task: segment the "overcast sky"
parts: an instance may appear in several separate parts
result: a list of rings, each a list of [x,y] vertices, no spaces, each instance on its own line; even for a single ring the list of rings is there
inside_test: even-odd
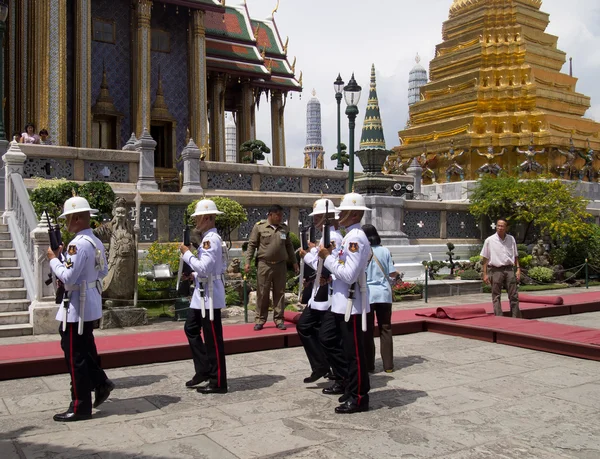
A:
[[[321,103],[323,144],[326,152],[325,168],[332,169],[336,164],[329,159],[336,149],[337,123],[333,83],[339,72],[347,84],[352,72],[363,89],[360,103],[355,142],[359,142],[367,99],[371,64],[375,63],[378,94],[387,149],[399,145],[397,133],[406,123],[408,111],[407,101],[408,73],[415,64],[414,59],[417,51],[421,57],[421,64],[428,70],[436,44],[441,43],[441,29],[443,21],[447,19],[452,0],[423,0],[419,1],[397,0],[281,0],[275,20],[283,40],[290,36],[288,52],[290,64],[297,55],[296,74],[302,69],[304,89],[301,100],[296,92],[286,103],[285,117],[287,166],[302,167],[306,130],[306,105],[314,88]],[[550,15],[550,24],[545,32],[559,36],[558,48],[573,58],[574,76],[578,78],[577,91],[591,97],[591,107],[585,116],[600,121],[600,2],[596,0],[544,0],[541,9]],[[257,137],[271,146],[270,116],[269,107],[263,99],[257,117]],[[265,18],[270,16],[277,0],[246,0],[252,17]],[[345,104],[342,99],[342,141],[347,144],[348,134],[347,119],[344,114]],[[568,60],[561,71],[568,73]]]

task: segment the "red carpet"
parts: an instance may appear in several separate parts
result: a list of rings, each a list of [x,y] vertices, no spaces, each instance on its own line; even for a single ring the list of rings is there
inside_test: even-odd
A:
[[[520,302],[527,303],[552,304],[550,305],[563,305],[564,301],[563,297],[559,296],[538,296],[519,293],[518,297]]]
[[[438,307],[434,313],[415,313],[416,316],[421,316],[441,319],[464,320],[479,317],[486,317],[488,314],[484,308],[478,307],[445,307],[447,308]]]
[[[290,311],[284,311],[284,321],[291,323],[297,324],[299,319],[302,313]]]
[[[404,334],[428,331],[451,334],[470,338],[546,351],[589,359],[600,360],[600,330],[536,321],[493,316],[491,301],[466,307],[440,307],[451,320],[437,318],[438,308],[425,308],[397,311],[392,313],[392,330],[394,334]],[[182,323],[181,330],[132,333],[99,337],[95,340],[105,368],[109,368],[186,359],[191,357]],[[49,337],[49,341],[15,345],[0,345],[0,380],[62,373],[66,371],[62,351],[57,337]],[[294,326],[300,313],[285,312],[286,321],[292,322],[284,332],[271,325],[258,332],[253,331],[253,324],[229,325],[224,326],[225,350],[228,354],[283,348],[301,345]],[[553,304],[557,297],[542,297],[543,303],[520,302],[524,318],[531,319],[596,311],[600,311],[600,294],[594,291],[564,296],[563,304]],[[503,302],[503,309],[508,315],[509,307],[507,302]],[[465,318],[470,314],[478,314],[473,318]]]

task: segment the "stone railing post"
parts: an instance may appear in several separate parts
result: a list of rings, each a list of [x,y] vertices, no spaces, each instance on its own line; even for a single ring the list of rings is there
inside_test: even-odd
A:
[[[203,189],[200,183],[200,155],[201,153],[199,149],[191,138],[188,144],[182,152],[183,168],[183,185],[180,191],[187,193],[202,193]]]
[[[415,196],[421,195],[422,175],[423,170],[421,166],[415,156],[407,169],[407,174],[414,177],[414,190],[413,192]]]
[[[30,234],[34,248],[34,280],[35,290],[30,307],[29,307],[31,322],[33,326],[33,334],[44,334],[56,332],[57,324],[55,317],[59,306],[54,303],[54,286],[45,284],[51,272],[47,256],[47,250],[50,244],[47,220],[44,215],[40,220],[38,225]]]
[[[157,144],[150,135],[146,127],[144,128],[142,136],[138,140],[135,145],[136,149],[140,154],[139,172],[139,176],[137,184],[137,189],[147,191],[158,191],[158,185],[155,179],[154,162],[154,151]]]
[[[6,209],[5,204],[5,187],[6,179],[5,172],[3,169],[0,174],[0,210],[4,211]],[[0,155],[3,156],[7,151],[9,146],[9,142],[5,140],[0,140]],[[4,168],[4,163],[3,166]]]
[[[132,133],[130,138],[122,148],[122,150],[129,151],[135,151],[136,147],[135,145],[136,145],[138,139],[136,138],[135,133]]]
[[[10,144],[8,151],[2,156],[3,163],[4,163],[5,191],[4,200],[5,198],[4,207],[5,211],[12,211],[13,207],[12,198],[12,183],[9,176],[14,173],[22,175],[24,174],[24,163],[27,157],[21,150],[18,143],[13,140]]]

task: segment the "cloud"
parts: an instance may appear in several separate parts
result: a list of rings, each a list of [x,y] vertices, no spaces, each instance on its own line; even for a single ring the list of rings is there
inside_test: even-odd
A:
[[[340,2],[318,0],[281,0],[275,19],[282,38],[290,37],[288,52],[291,61],[297,55],[296,72],[303,71],[304,92],[301,97],[296,93],[287,101],[285,119],[287,165],[302,167],[306,130],[306,104],[314,87],[321,102],[323,144],[326,151],[326,167],[333,170],[335,163],[328,158],[336,151],[337,133],[337,107],[334,97],[333,82],[338,74],[347,82],[352,72],[363,89],[358,115],[355,141],[358,146],[367,99],[371,64],[376,64],[378,92],[387,148],[398,145],[397,132],[405,126],[408,111],[407,98],[409,72],[414,65],[415,53],[419,53],[422,59],[421,64],[427,69],[436,45],[442,42],[442,24],[447,18],[452,0],[431,0],[416,2],[393,0],[347,0]],[[546,32],[559,37],[558,47],[573,59],[574,75],[578,78],[577,91],[592,97],[592,107],[585,115],[600,121],[600,87],[597,83],[600,65],[600,6],[590,0],[544,0],[541,10],[550,15],[550,24]],[[257,137],[271,145],[270,106],[263,102],[257,116]],[[248,6],[251,16],[259,18],[269,17],[276,0],[248,0]],[[344,113],[345,105],[342,100],[342,142],[348,144],[348,124]],[[568,73],[568,60],[562,71]]]

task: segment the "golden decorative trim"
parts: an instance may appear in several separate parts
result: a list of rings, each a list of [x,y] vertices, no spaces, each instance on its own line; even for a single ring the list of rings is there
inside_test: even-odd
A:
[[[438,49],[438,56],[442,56],[462,49],[476,44],[480,43],[480,39],[479,37],[474,39],[463,42],[461,42],[458,44],[452,47],[448,48],[442,48]]]
[[[544,46],[547,46],[554,47],[554,46],[556,42],[555,40],[551,41],[544,41],[537,39],[531,37],[531,36],[524,34],[523,37],[526,41],[530,42]]]
[[[536,83],[551,87],[555,87],[559,89],[571,89],[572,85],[570,84],[563,84],[551,81],[544,80],[538,77],[534,77]]]
[[[412,143],[424,142],[441,138],[451,137],[460,134],[468,132],[471,125],[467,124],[451,130],[443,131],[435,131],[432,133],[421,135],[408,136],[404,137],[400,137],[400,141],[401,145],[408,145]]]
[[[564,133],[571,134],[571,135],[576,134],[585,137],[598,137],[600,133],[600,131],[590,132],[582,131],[578,129],[571,128],[567,128],[559,125],[553,124],[549,124],[549,127],[554,130]]]
[[[454,85],[449,85],[444,88],[433,90],[426,90],[422,91],[426,101],[431,97],[437,97],[442,95],[449,94],[463,90],[472,88],[477,86],[478,82],[478,78],[474,78],[474,79],[461,83]]]

